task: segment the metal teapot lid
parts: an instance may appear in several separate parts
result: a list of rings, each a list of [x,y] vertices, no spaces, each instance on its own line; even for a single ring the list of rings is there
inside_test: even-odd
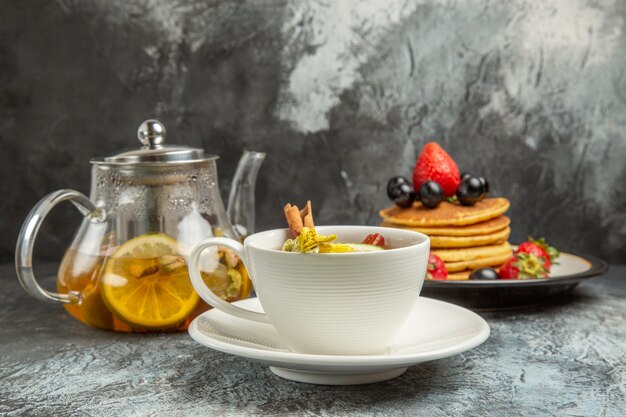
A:
[[[138,139],[143,145],[140,149],[123,152],[119,154],[99,159],[95,159],[91,162],[98,163],[131,165],[135,164],[190,163],[216,158],[216,155],[205,155],[203,149],[180,146],[167,146],[164,144],[166,131],[165,126],[157,120],[153,119],[147,119],[139,127],[137,133]]]

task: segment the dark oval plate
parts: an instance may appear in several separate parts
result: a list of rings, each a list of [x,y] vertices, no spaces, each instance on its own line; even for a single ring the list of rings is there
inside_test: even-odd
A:
[[[595,256],[561,252],[558,265],[553,265],[550,278],[523,280],[492,280],[436,281],[426,280],[420,295],[450,302],[472,309],[494,310],[527,307],[548,302],[555,297],[569,292],[583,280],[605,273],[608,269],[607,263]]]

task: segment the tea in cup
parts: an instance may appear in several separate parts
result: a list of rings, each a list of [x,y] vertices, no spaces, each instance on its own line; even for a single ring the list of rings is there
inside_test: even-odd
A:
[[[408,317],[421,291],[427,267],[430,243],[427,236],[413,231],[391,228],[364,226],[324,226],[315,228],[318,233],[324,235],[336,234],[338,242],[360,242],[366,235],[378,233],[384,236],[387,250],[339,253],[302,253],[281,251],[283,244],[290,236],[289,229],[277,229],[250,235],[242,243],[228,238],[210,238],[195,246],[190,256],[189,269],[192,284],[202,299],[223,312],[239,318],[272,324],[290,349],[298,353],[336,355],[367,355],[383,353],[389,349],[394,338]],[[250,311],[224,301],[210,290],[203,281],[199,268],[203,250],[213,246],[229,247],[240,257],[248,271],[264,313]]]

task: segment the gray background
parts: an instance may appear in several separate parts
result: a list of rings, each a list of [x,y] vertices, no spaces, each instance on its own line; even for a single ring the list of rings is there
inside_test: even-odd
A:
[[[528,234],[545,237],[562,249],[591,252],[613,261],[626,260],[626,139],[626,3],[622,1],[561,0],[545,1],[518,0],[510,1],[469,0],[300,2],[128,0],[104,1],[0,1],[0,93],[1,259],[11,260],[20,223],[39,198],[58,188],[74,188],[88,193],[90,170],[88,159],[136,146],[135,131],[142,119],[156,116],[167,125],[170,141],[204,148],[218,155],[222,190],[226,192],[240,152],[244,147],[269,153],[258,182],[258,229],[283,226],[281,208],[284,203],[313,199],[318,223],[378,224],[378,210],[388,204],[384,189],[389,176],[400,174],[410,177],[415,157],[425,141],[437,140],[453,155],[462,170],[486,175],[494,193],[511,199],[512,241],[520,241]],[[47,223],[37,252],[41,258],[58,259],[78,222],[76,212],[65,206]]]

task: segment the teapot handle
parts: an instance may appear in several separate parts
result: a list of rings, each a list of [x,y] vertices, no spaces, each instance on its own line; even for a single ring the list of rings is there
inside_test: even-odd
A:
[[[33,208],[23,223],[17,242],[15,259],[17,276],[23,288],[32,296],[43,301],[71,304],[81,303],[81,292],[71,291],[66,294],[61,294],[47,291],[38,284],[33,272],[32,258],[36,236],[43,221],[50,211],[59,203],[68,200],[86,217],[92,221],[100,223],[106,220],[105,211],[96,208],[94,204],[83,194],[75,190],[64,189],[49,194],[40,200]]]

